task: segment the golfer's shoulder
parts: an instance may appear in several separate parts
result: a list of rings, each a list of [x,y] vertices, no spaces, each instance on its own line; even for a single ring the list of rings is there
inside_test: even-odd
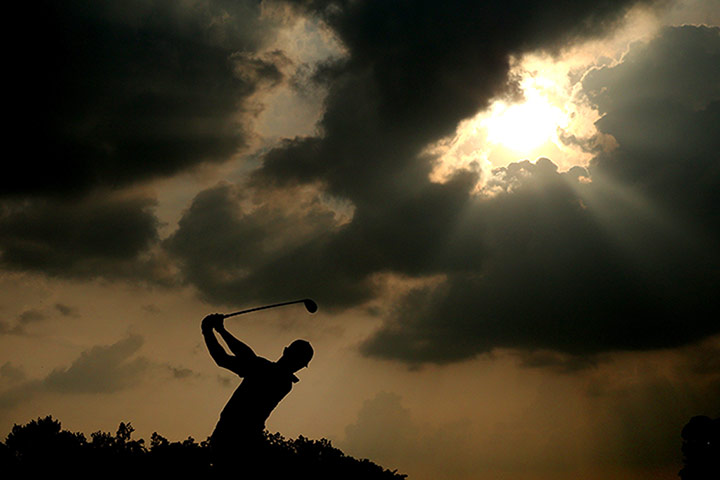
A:
[[[233,357],[234,368],[233,371],[241,377],[247,377],[262,374],[267,371],[272,362],[262,357],[255,355],[242,358]]]
[[[262,372],[274,369],[275,363],[263,357],[256,356],[252,359],[251,366],[255,371]]]

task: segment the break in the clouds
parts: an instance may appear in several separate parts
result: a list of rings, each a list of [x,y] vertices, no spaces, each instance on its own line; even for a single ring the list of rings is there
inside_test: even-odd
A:
[[[248,142],[244,102],[257,90],[280,79],[280,73],[272,62],[246,52],[255,52],[274,27],[271,18],[260,19],[259,3],[250,1],[150,2],[137,1],[114,3],[78,0],[67,2],[43,2],[12,8],[12,17],[24,20],[22,41],[14,41],[7,64],[16,114],[8,137],[15,174],[1,176],[0,189],[1,195],[74,195],[99,187],[119,187],[144,179],[169,175],[201,163],[226,161]]]
[[[11,407],[26,399],[43,392],[52,392],[66,394],[91,394],[112,393],[126,389],[140,382],[151,366],[150,360],[136,354],[143,345],[143,337],[133,335],[110,345],[99,345],[85,351],[68,367],[55,369],[42,380],[30,380],[14,385],[0,394],[0,407]],[[2,369],[4,375],[11,375],[17,380],[23,378],[18,375],[18,368],[6,363]]]

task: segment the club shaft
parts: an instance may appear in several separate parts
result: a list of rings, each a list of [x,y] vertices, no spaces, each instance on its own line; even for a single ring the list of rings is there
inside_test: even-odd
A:
[[[252,312],[265,309],[288,305],[298,303],[302,303],[306,300],[305,299],[299,300],[285,302],[269,305],[258,307],[253,308],[240,311],[228,314],[224,314],[224,318],[226,318],[238,315]]]

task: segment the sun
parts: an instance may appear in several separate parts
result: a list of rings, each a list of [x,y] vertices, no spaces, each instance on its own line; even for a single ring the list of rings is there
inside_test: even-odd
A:
[[[509,104],[503,101],[496,101],[491,107],[487,115],[481,122],[487,133],[487,141],[492,144],[500,145],[519,154],[528,154],[547,142],[555,139],[558,128],[563,126],[567,121],[566,115],[561,108],[555,106],[539,92],[533,89],[524,91],[525,101],[521,103]]]
[[[528,55],[514,60],[509,76],[516,80],[521,99],[516,102],[502,97],[494,99],[487,108],[459,123],[454,134],[427,146],[426,152],[436,161],[429,177],[432,182],[444,183],[460,170],[479,172],[476,191],[481,191],[485,181],[493,175],[493,170],[521,160],[533,160],[543,156],[549,158],[563,171],[577,165],[586,166],[594,154],[588,147],[599,138],[596,123],[600,116],[593,106],[586,101],[582,95],[576,72],[589,67],[584,57],[553,58],[544,54]]]

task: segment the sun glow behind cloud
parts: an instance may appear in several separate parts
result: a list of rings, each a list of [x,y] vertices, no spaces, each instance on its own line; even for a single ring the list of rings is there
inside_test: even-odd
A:
[[[492,144],[499,144],[522,155],[529,153],[548,141],[555,141],[557,137],[557,129],[567,126],[569,120],[567,114],[560,108],[550,103],[546,97],[537,89],[528,89],[523,91],[526,97],[523,103],[508,104],[503,101],[498,101],[493,104],[488,115],[480,120],[480,124],[486,129],[488,142]]]
[[[528,56],[516,60],[511,74],[519,79],[518,84],[521,94],[521,99],[515,101],[505,98],[496,99],[488,109],[461,123],[453,137],[444,139],[431,147],[428,152],[438,158],[432,181],[444,182],[455,171],[465,168],[481,172],[481,178],[488,178],[492,169],[523,159],[534,159],[541,156],[549,157],[563,169],[578,165],[586,165],[591,155],[582,148],[579,141],[569,143],[567,137],[588,141],[598,134],[593,124],[599,115],[575,95],[575,86],[569,76],[571,65],[561,60],[537,56]]]
[[[431,181],[444,182],[458,170],[469,169],[480,173],[480,181],[475,191],[482,192],[485,179],[492,177],[492,170],[523,159],[535,160],[540,157],[548,157],[564,172],[575,166],[586,166],[597,151],[614,149],[617,145],[614,138],[597,131],[595,123],[600,117],[599,113],[580,92],[583,75],[595,67],[618,63],[630,44],[637,41],[647,41],[657,32],[661,23],[659,12],[641,5],[630,10],[621,25],[609,36],[570,46],[556,56],[535,52],[512,58],[509,78],[516,78],[520,99],[498,98],[485,110],[459,124],[454,135],[438,141],[427,149],[428,154],[435,156],[436,164],[431,176]]]

